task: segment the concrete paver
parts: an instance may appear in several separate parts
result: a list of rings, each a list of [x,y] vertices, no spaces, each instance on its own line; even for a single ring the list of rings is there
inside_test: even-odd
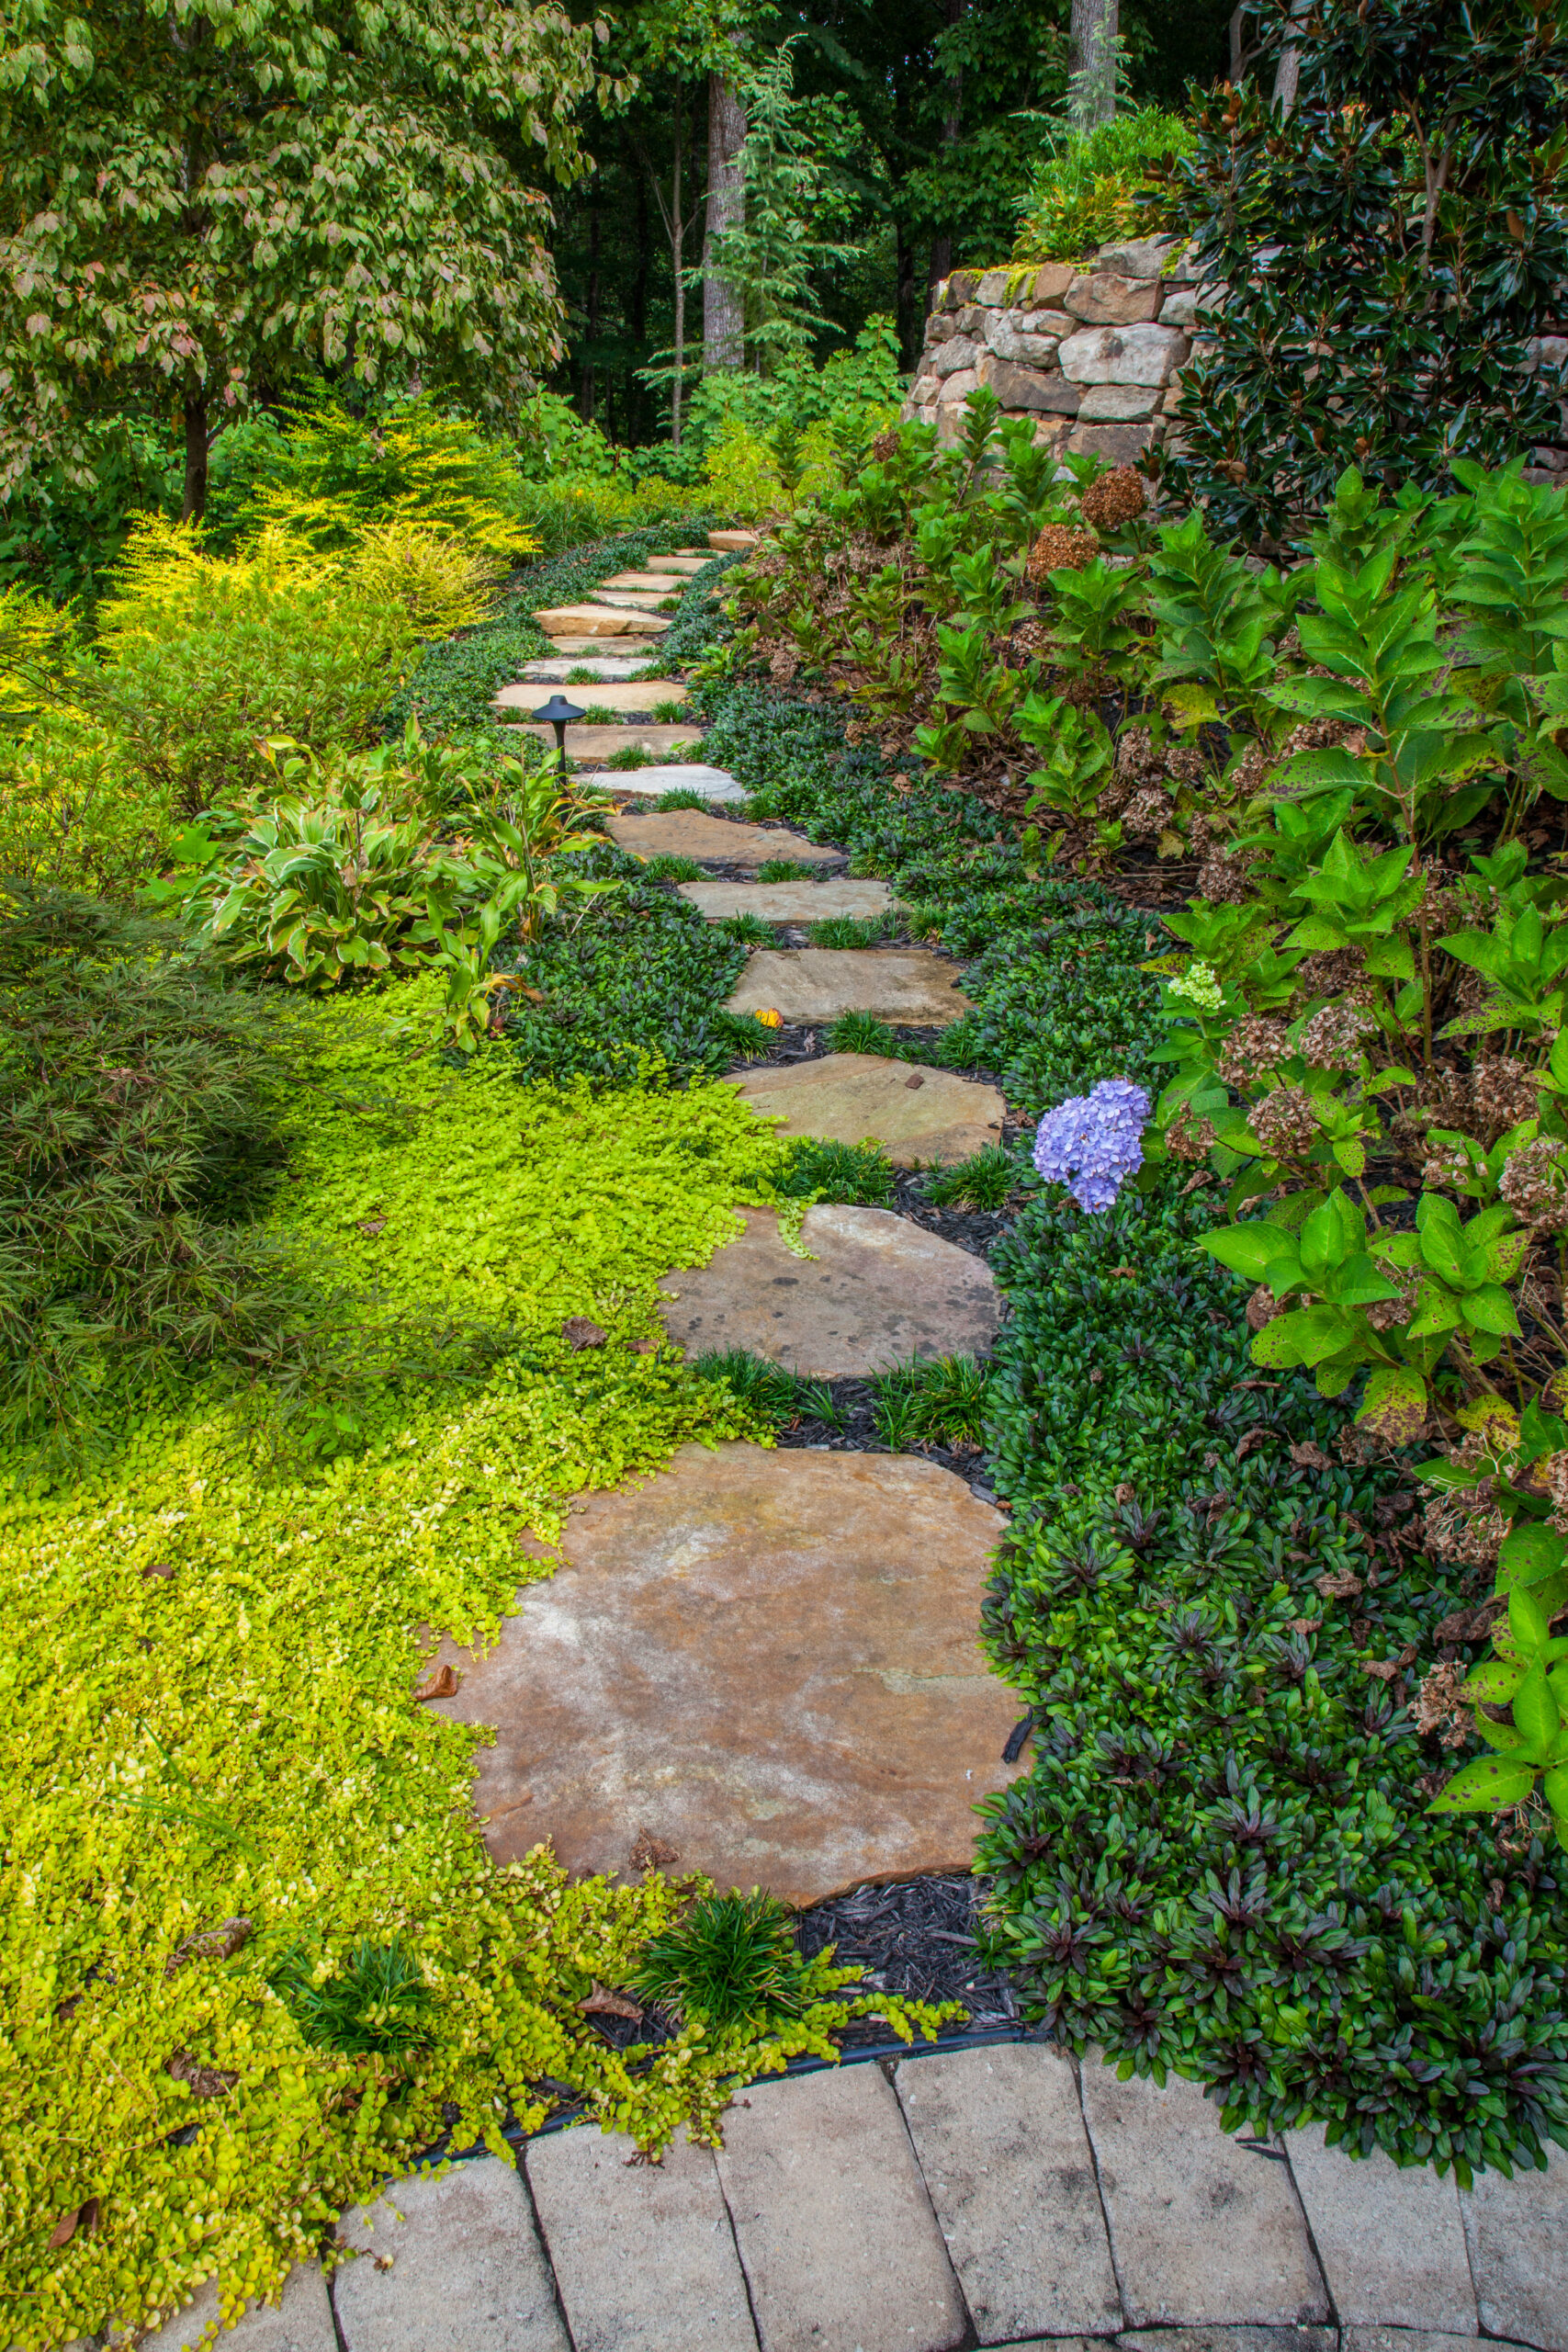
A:
[[[1461,2335],[1474,2335],[1478,2324],[1456,2181],[1425,2165],[1400,2168],[1381,2150],[1355,2162],[1340,2148],[1326,2146],[1323,2125],[1284,2134],[1293,2177],[1339,2323],[1418,2328]]]
[[[536,2139],[526,2151],[526,2171],[576,2352],[751,2352],[756,2344],[743,2277],[712,2152],[679,2133],[660,2165],[638,2164],[631,2139],[583,2127]]]
[[[953,1473],[915,1457],[691,1444],[645,1485],[579,1498],[563,1535],[564,1562],[551,1580],[525,1589],[496,1645],[479,1657],[444,1644],[441,1655],[462,1669],[458,1694],[434,1703],[452,1719],[492,1727],[493,1744],[478,1750],[475,1801],[491,1852],[504,1864],[548,1838],[569,1871],[634,1874],[651,1840],[674,1870],[705,1871],[722,1888],[760,1886],[803,1905],[866,1881],[970,1866],[976,1804],[1025,1768],[1000,1760],[1020,1708],[1015,1694],[988,1670],[977,1640],[978,1609],[1003,1519]]]
[[[958,985],[958,967],[926,950],[808,949],[759,951],[753,954],[726,1007],[736,1013],[777,1009],[787,1022],[804,1023],[829,1022],[847,1011],[863,1011],[890,1023],[919,1026],[948,1025],[972,1008]]]
[[[1010,2343],[1029,2333],[1109,2335],[1121,2326],[1122,2314],[1073,2064],[1054,2048],[1021,2044],[913,2058],[898,2067],[895,2083],[926,2183],[981,2345]]]
[[[140,2340],[146,2352],[196,2352],[196,2347],[217,2343],[231,2352],[337,2352],[329,2292],[319,2264],[298,2265],[289,2274],[276,2304],[254,2303],[231,2333],[220,2334],[218,2283],[211,2280],[198,2291],[190,2306]]]
[[[1492,2169],[1476,2175],[1472,2188],[1459,2194],[1482,2325],[1489,2334],[1520,2340],[1548,2352],[1568,2352],[1568,2154],[1552,2145],[1546,2172],[1518,2170],[1511,2181]]]
[[[876,2065],[862,2064],[773,2086],[753,2085],[728,2112],[719,2169],[750,2292],[762,2352],[946,2352],[964,2340],[967,2318],[892,2089]]]
[[[511,2165],[488,2156],[461,2165],[442,2178],[422,2174],[397,2182],[371,2207],[345,2215],[341,2234],[362,2255],[335,2272],[332,2295],[345,2352],[571,2352],[557,2305],[550,2269],[537,2238],[526,2188]]]
[[[1248,2148],[1219,2129],[1217,2109],[1197,2084],[1172,2075],[1164,2088],[1136,2075],[1123,2082],[1091,2052],[1080,2069],[1083,2106],[1096,2160],[1123,2305],[1134,2326],[1254,2324],[1275,2326],[1326,2323],[1330,2310],[1286,2162]]]
[[[985,1354],[994,1340],[1000,1311],[995,1281],[985,1261],[891,1212],[856,1205],[817,1204],[806,1210],[799,1239],[811,1257],[804,1261],[784,1246],[774,1210],[743,1211],[744,1232],[701,1267],[676,1270],[663,1279],[670,1295],[660,1309],[666,1330],[689,1354],[740,1348],[810,1377],[840,1378],[889,1371],[912,1359]]]

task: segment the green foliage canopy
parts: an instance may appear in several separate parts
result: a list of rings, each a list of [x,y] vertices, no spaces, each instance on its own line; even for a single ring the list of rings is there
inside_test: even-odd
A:
[[[558,306],[544,241],[548,211],[536,178],[568,182],[584,167],[571,111],[592,85],[592,33],[553,5],[511,8],[485,0],[372,8],[351,0],[123,6],[111,0],[7,0],[0,14],[0,142],[7,157],[8,220],[0,245],[0,484],[16,484],[40,462],[60,461],[86,476],[92,424],[140,392],[167,399],[186,422],[186,511],[200,513],[212,420],[235,415],[303,369],[346,368],[367,385],[419,378],[488,414],[506,415],[534,370],[558,356]]]

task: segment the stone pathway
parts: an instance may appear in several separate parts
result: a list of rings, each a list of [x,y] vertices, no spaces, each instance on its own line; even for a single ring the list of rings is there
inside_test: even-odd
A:
[[[491,2156],[395,2183],[369,2211],[346,2217],[341,2242],[365,2253],[324,2278],[314,2267],[292,2274],[281,2310],[252,2312],[231,2340],[238,2352],[954,2352],[966,2346],[1134,2352],[1465,2352],[1478,2341],[1568,2352],[1568,2156],[1554,2151],[1546,2174],[1482,2175],[1472,2190],[1378,2156],[1355,2164],[1313,2131],[1269,2146],[1221,2132],[1215,2109],[1190,2082],[1122,2082],[1090,2052],[1080,2066],[1047,2044],[1017,2043],[910,2056],[750,2085],[730,2106],[718,2154],[678,2139],[660,2166],[640,2165],[627,2139],[578,2128],[527,2142],[518,2170]],[[216,2307],[211,2290],[148,2343],[165,2352],[197,2345]]]
[[[728,772],[698,763],[683,764],[653,764],[624,771],[592,770],[581,775],[578,780],[594,788],[621,795],[659,797],[674,789],[694,792],[711,802],[739,802],[748,797],[741,786]]]
[[[656,707],[671,704],[683,705],[691,698],[688,685],[663,680],[636,681],[637,663],[614,664],[607,661],[594,665],[603,674],[591,683],[580,683],[567,698],[581,707],[598,707],[645,718]],[[568,668],[585,666],[555,661],[529,666],[531,676],[536,666],[547,673],[536,683],[506,686],[495,697],[492,707],[510,719],[514,713],[530,714],[551,699],[544,687],[564,684]],[[621,670],[632,674],[623,678]]]
[[[344,2217],[336,2271],[296,2270],[279,2309],[247,2315],[235,2352],[942,2352],[993,2344],[1076,2352],[1460,2352],[1478,2339],[1568,2352],[1568,2155],[1512,2181],[1487,2173],[1472,2190],[1379,2157],[1354,2165],[1314,2128],[1268,2145],[1224,2132],[1196,2085],[1139,2081],[1036,2041],[945,2050],[754,2084],[736,2095],[717,2153],[680,2141],[652,2167],[623,2138],[574,2129],[529,2141],[517,2170],[491,2156],[394,2183],[369,2210]],[[548,1837],[570,1869],[629,1873],[648,1859],[806,1905],[863,1883],[968,1867],[977,1803],[1024,1768],[1002,1761],[1021,1702],[988,1669],[976,1642],[978,1606],[1002,1517],[951,1471],[910,1455],[690,1445],[657,1477],[574,1503],[551,1580],[527,1589],[487,1656],[442,1646],[459,1680],[446,1714],[495,1727],[479,1762],[475,1801],[491,1850],[504,1863]],[[773,1212],[749,1212],[742,1238],[666,1282],[665,1327],[688,1350],[740,1345],[816,1377],[863,1373],[919,1356],[986,1351],[996,1330],[997,1295],[986,1263],[888,1211],[815,1205],[803,1219],[804,1258],[784,1249]],[[994,1087],[882,1056],[832,1054],[734,1073],[730,1082],[786,1131],[852,1142],[876,1134],[897,1159],[957,1157],[999,1136],[1005,1106]],[[853,1009],[915,1025],[948,1025],[967,1009],[953,963],[922,950],[805,950],[754,953],[729,1006],[815,1024]],[[742,874],[775,857],[836,866],[843,854],[781,829],[681,811],[617,814],[608,827],[634,855],[677,854]],[[528,680],[560,679],[569,650],[667,627],[664,616],[605,599],[652,597],[755,534],[727,531],[539,619],[562,636]],[[776,922],[886,906],[883,886],[840,879],[767,886],[721,879],[681,887],[709,918],[750,910]],[[687,786],[717,804],[746,797],[725,772],[693,763],[592,776],[624,797]],[[151,2342],[171,2352],[199,2342],[217,2308],[211,2289]],[[526,709],[525,684],[498,699]]]

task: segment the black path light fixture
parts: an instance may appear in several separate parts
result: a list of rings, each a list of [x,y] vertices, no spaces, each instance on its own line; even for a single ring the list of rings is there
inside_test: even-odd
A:
[[[533,713],[534,720],[552,725],[556,735],[559,773],[563,786],[567,777],[566,730],[568,726],[584,719],[585,712],[557,691],[547,704]]]

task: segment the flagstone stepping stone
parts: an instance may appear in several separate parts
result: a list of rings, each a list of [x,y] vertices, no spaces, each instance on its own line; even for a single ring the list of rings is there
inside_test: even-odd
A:
[[[828,1022],[847,1012],[863,1011],[892,1023],[919,1026],[947,1026],[973,1007],[957,985],[956,967],[929,950],[761,950],[752,955],[726,1009],[738,1013],[776,1009],[789,1024]]]
[[[704,567],[713,561],[714,556],[712,549],[688,548],[675,550],[673,558],[660,557],[660,561],[679,560],[697,563]]]
[[[575,637],[552,634],[549,639],[552,652],[545,658],[554,668],[565,663],[577,666],[604,654],[606,639],[603,637]],[[637,650],[624,651],[620,658],[624,673],[642,670],[656,655],[652,644],[639,645]]]
[[[676,854],[705,863],[757,866],[772,859],[787,858],[795,862],[825,865],[842,861],[844,852],[814,843],[789,830],[721,820],[699,811],[682,809],[666,812],[626,812],[607,819],[606,827],[623,851],[641,858]]]
[[[569,724],[566,729],[566,751],[573,760],[604,761],[625,748],[635,747],[669,757],[678,757],[682,748],[696,751],[701,741],[700,729],[694,725],[626,722],[623,724]],[[547,723],[509,724],[507,733],[528,733],[553,747],[556,741],[554,728]]]
[[[810,1061],[757,1068],[728,1080],[761,1116],[784,1117],[779,1133],[852,1145],[873,1136],[881,1142],[896,1166],[935,1160],[949,1164],[1000,1141],[1006,1107],[1002,1094],[994,1087],[927,1066],[866,1054],[830,1054]]]
[[[811,1904],[863,1881],[970,1868],[977,1804],[1015,1777],[999,1758],[1020,1711],[1017,1696],[987,1671],[975,1633],[1001,1518],[951,1472],[909,1457],[783,1451],[729,1443],[685,1446],[651,1482],[579,1498],[562,1541],[564,1562],[551,1581],[528,1588],[487,1657],[442,1648],[463,1671],[457,1696],[436,1703],[454,1720],[495,1726],[494,1745],[479,1751],[475,1802],[491,1853],[503,1865],[547,1838],[570,1871],[633,1874],[652,1850],[671,1871],[708,1872],[721,1888],[761,1886],[795,1904]]]
[[[692,691],[685,684],[664,680],[636,681],[637,663],[604,663],[594,665],[599,673],[592,682],[578,681],[567,697],[581,707],[595,706],[620,712],[647,713],[661,703],[685,704]],[[526,667],[524,680],[501,689],[494,698],[495,708],[531,714],[550,698],[545,688],[565,684],[567,669],[581,666],[558,660]]]
[[[743,801],[750,796],[728,772],[697,763],[687,764],[658,764],[629,771],[592,771],[578,779],[591,786],[616,793],[656,797],[676,788],[694,791],[711,801]]]
[[[759,534],[750,529],[728,529],[712,531],[708,535],[708,546],[717,552],[739,551],[755,547],[759,542]]]
[[[886,912],[893,899],[886,883],[838,876],[820,881],[806,879],[784,883],[754,884],[717,881],[682,884],[679,892],[713,922],[749,912],[766,922],[807,923],[838,916],[865,920]]]
[[[682,594],[689,582],[684,575],[648,571],[630,571],[618,574],[600,583],[601,591],[638,591],[654,594],[662,597]]]
[[[596,591],[592,600],[595,605],[648,613],[657,613],[669,600],[671,592],[668,591],[649,594],[617,590],[614,591]]]
[[[705,570],[715,560],[714,552],[683,551],[671,556],[661,556],[654,560],[660,572],[678,572],[689,579]]]
[[[649,617],[624,609],[598,604],[585,604],[578,605],[540,609],[531,616],[547,634],[578,639],[643,633],[641,623]]]
[[[690,1355],[740,1348],[810,1377],[864,1377],[911,1360],[987,1352],[996,1339],[1000,1300],[986,1261],[891,1212],[862,1206],[816,1204],[805,1214],[800,1238],[812,1257],[804,1260],[784,1247],[773,1209],[744,1211],[744,1233],[700,1267],[678,1270],[664,1277],[661,1313],[668,1334]]]

